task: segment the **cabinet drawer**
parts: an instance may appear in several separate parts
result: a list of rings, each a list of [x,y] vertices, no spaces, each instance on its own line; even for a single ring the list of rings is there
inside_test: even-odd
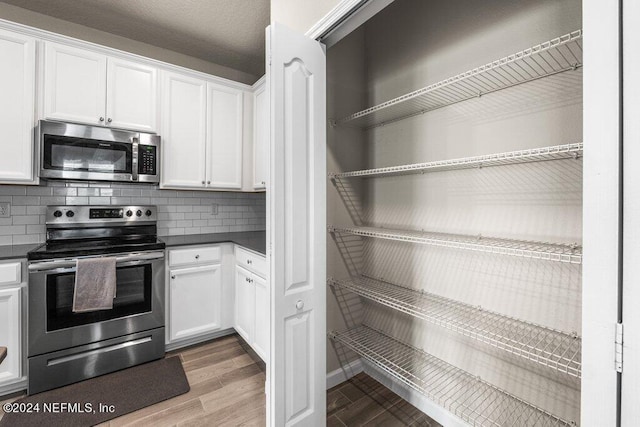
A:
[[[265,257],[254,253],[240,247],[236,246],[235,252],[237,265],[241,266],[264,278],[266,275],[267,268],[266,267],[266,261]]]
[[[21,262],[14,262],[8,263],[0,264],[0,285],[17,284],[21,282]]]
[[[210,247],[198,247],[194,248],[170,250],[169,255],[169,266],[186,265],[198,265],[221,261],[221,246],[212,246]]]

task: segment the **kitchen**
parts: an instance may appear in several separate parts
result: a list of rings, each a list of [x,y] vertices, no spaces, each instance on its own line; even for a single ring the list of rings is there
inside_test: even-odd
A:
[[[194,5],[131,30],[131,22],[157,12],[145,10],[143,1],[113,9],[34,0],[0,3],[3,49],[3,127],[8,132],[0,167],[0,251],[3,259],[0,346],[7,350],[0,368],[0,395],[16,400],[26,389],[32,397],[150,365],[169,353],[201,369],[217,347],[242,360],[262,401],[253,422],[282,425],[350,424],[388,420],[459,425],[626,425],[637,409],[629,402],[637,383],[634,343],[637,320],[626,306],[634,302],[634,220],[623,212],[635,202],[632,168],[621,168],[633,147],[621,154],[622,139],[636,136],[633,120],[622,119],[639,108],[631,96],[635,81],[621,86],[620,73],[635,64],[634,37],[620,28],[633,28],[635,4],[623,1],[625,10],[593,1],[491,2],[483,8],[461,0],[448,7],[442,2],[390,1],[260,2],[260,11],[247,4],[235,24],[222,12],[216,30],[239,42],[223,66],[221,52],[184,30],[201,10]],[[136,302],[113,319],[101,314],[72,315],[75,264],[99,254],[115,263],[124,288],[112,301],[118,307],[131,294]],[[223,411],[198,385],[209,381],[186,370],[192,391],[174,398],[205,420],[208,411]],[[494,329],[506,319],[562,345],[526,342],[525,333]],[[150,24],[168,21],[183,29],[162,42],[149,40]],[[461,311],[446,322],[419,310],[445,300]],[[461,314],[469,309],[495,322],[478,328]],[[249,36],[259,41],[258,55],[239,60]],[[366,407],[361,389],[369,385],[383,398]],[[450,393],[457,389],[492,397],[491,403]],[[448,374],[429,374],[437,358]],[[349,386],[361,390],[358,399],[346,391]],[[250,32],[240,24],[254,18]],[[412,40],[435,40],[424,47]]]

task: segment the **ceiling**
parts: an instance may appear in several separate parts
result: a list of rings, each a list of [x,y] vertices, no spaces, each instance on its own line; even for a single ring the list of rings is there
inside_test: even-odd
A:
[[[268,0],[83,0],[0,0],[3,2],[40,13],[181,53],[258,76],[264,74],[265,27],[269,24],[270,4]]]

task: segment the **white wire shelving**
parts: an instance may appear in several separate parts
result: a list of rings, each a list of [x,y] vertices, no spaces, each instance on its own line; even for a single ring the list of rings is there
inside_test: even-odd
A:
[[[361,326],[342,332],[332,332],[328,335],[334,340],[343,344],[392,377],[424,395],[470,424],[476,426],[503,426],[507,427],[530,426],[575,426],[575,423],[566,421],[507,392],[492,385],[473,375],[421,350],[408,345],[366,326]]]
[[[348,116],[337,121],[336,125],[347,125],[367,128],[379,126],[501,90],[582,67],[582,29],[570,33],[497,60],[385,102]]]
[[[576,333],[572,334],[527,322],[437,295],[418,291],[364,276],[348,280],[328,279],[328,285],[345,289],[368,299],[461,334],[531,361],[577,378],[581,378],[581,339]]]
[[[508,152],[454,159],[379,168],[328,174],[331,179],[397,176],[402,175],[454,170],[474,168],[478,168],[535,162],[557,160],[576,159],[582,156],[583,150],[583,143],[567,144]]]
[[[529,258],[566,263],[582,264],[582,247],[576,243],[566,244],[531,241],[489,237],[478,235],[466,235],[424,231],[400,230],[369,227],[341,227],[329,226],[328,230],[332,233],[344,233],[366,237],[451,248]]]

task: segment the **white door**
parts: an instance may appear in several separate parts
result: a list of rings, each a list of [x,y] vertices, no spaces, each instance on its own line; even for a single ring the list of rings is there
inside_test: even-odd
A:
[[[161,132],[162,142],[162,155],[161,186],[175,188],[204,188],[205,184],[206,164],[205,152],[206,140],[206,82],[176,73],[166,72],[162,74],[162,128]]]
[[[267,31],[267,57],[271,59],[267,71],[267,82],[271,107],[270,146],[270,178],[267,182],[268,231],[271,301],[271,348],[269,360],[270,385],[268,418],[271,426],[325,426],[326,414],[326,285],[325,281],[326,221],[325,215],[326,151],[326,95],[325,54],[322,45],[275,22]]]
[[[218,330],[221,326],[221,319],[222,277],[220,264],[171,270],[170,274],[169,289],[169,340],[173,341],[187,338]]]
[[[620,426],[637,426],[640,419],[640,406],[637,399],[640,394],[640,311],[637,306],[640,299],[640,226],[640,173],[636,161],[640,153],[640,82],[635,78],[640,62],[640,40],[637,29],[640,24],[640,3],[636,0],[623,0],[623,56],[624,60],[623,77],[624,84],[623,101],[623,148],[623,203],[623,301],[622,314],[624,329],[623,364],[621,383],[621,413]]]
[[[254,303],[255,301],[255,287],[253,281],[252,274],[243,268],[236,266],[235,293],[235,330],[244,338],[247,343],[251,344],[254,335],[255,309]]]
[[[242,154],[243,132],[243,92],[237,89],[209,83],[208,88],[208,105],[207,116],[208,120],[207,137],[207,157],[208,161],[207,178],[207,187],[225,189],[240,189],[242,185]]]
[[[35,94],[35,39],[0,29],[0,86],[0,127],[2,134],[0,141],[0,182],[16,183],[33,181],[33,137]]]
[[[258,190],[265,189],[266,185],[269,151],[269,114],[268,97],[266,91],[266,85],[262,84],[254,93],[254,126],[253,137],[254,141],[253,182],[253,189]]]
[[[0,365],[0,385],[10,382],[21,377],[22,347],[21,310],[21,288],[9,288],[7,289],[0,289],[0,347],[7,347],[7,355],[4,361]]]
[[[45,118],[98,125],[105,124],[106,69],[106,56],[82,49],[47,42],[45,52],[44,112]]]
[[[107,90],[106,119],[107,125],[117,128],[131,129],[152,132],[156,132],[157,110],[157,70],[149,66],[115,58],[108,58],[107,67]]]
[[[266,362],[268,361],[269,343],[269,291],[266,280],[254,274],[252,276],[255,296],[254,300],[255,324],[253,339],[251,345],[258,355]]]

